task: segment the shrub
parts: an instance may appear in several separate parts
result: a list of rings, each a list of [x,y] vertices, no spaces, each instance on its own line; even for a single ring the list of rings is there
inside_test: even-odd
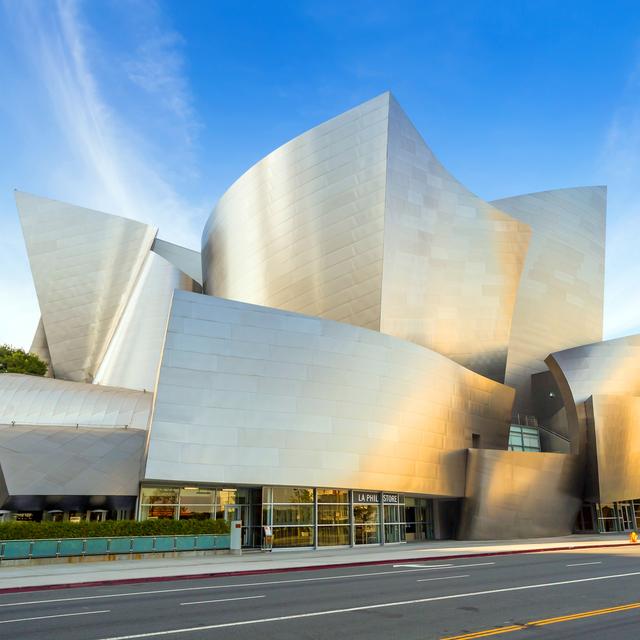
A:
[[[125,520],[110,520],[102,522],[83,521],[78,523],[62,522],[8,522],[0,523],[0,540],[69,538],[132,536],[169,535],[222,534],[228,534],[230,529],[229,523],[221,518],[216,520],[147,520],[143,521]]]
[[[47,373],[47,364],[41,360],[39,356],[33,353],[28,353],[21,349],[12,347],[9,344],[0,345],[0,373],[16,373],[43,376]]]

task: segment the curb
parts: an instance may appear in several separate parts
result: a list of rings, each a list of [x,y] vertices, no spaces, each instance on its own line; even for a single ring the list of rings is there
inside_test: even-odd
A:
[[[203,579],[209,579],[229,577],[323,570],[410,563],[498,556],[605,548],[621,547],[630,546],[630,542],[588,545],[573,545],[545,548],[535,548],[501,551],[431,556],[419,556],[407,558],[348,562],[278,568],[255,569],[191,574],[114,579],[80,582],[18,587],[12,587],[0,588],[0,595],[6,594],[53,590],[148,583]]]

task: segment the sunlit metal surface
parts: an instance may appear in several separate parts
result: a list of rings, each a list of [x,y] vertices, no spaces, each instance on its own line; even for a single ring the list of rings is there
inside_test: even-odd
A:
[[[571,533],[581,502],[581,466],[578,456],[556,453],[535,453],[470,449],[468,453],[466,491],[458,537],[462,539],[502,539],[565,535]]]
[[[389,94],[383,94],[314,128],[275,150],[251,168],[233,184],[219,200],[204,229],[202,246],[204,287],[207,294],[294,311],[379,330],[382,269]]]
[[[496,380],[503,380],[510,327],[516,292],[529,238],[529,227],[473,195],[442,167],[391,95],[386,93],[299,136],[265,157],[234,183],[217,204],[203,232],[203,263],[206,294],[308,314],[381,331],[424,345]]]
[[[533,413],[530,392],[531,374],[547,370],[543,360],[553,352],[601,340],[603,319],[606,187],[595,186],[547,191],[493,201],[496,206],[531,226],[532,234],[518,291],[511,329],[505,382],[516,388],[516,412]]]
[[[161,256],[179,270],[191,278],[200,285],[202,285],[202,267],[201,256],[199,252],[156,238],[151,250]]]
[[[37,327],[32,343],[29,351],[39,356],[47,365],[46,377],[53,377],[53,371],[49,349],[46,336],[43,325],[42,318],[40,318]]]
[[[0,470],[6,487],[5,508],[7,499],[19,502],[16,506],[34,508],[15,496],[26,496],[33,503],[33,496],[133,496],[138,494],[139,471],[147,433],[140,429],[84,428],[0,425]]]
[[[174,288],[191,291],[199,287],[191,278],[180,271],[161,256],[150,251],[146,259],[119,323],[94,379],[94,383],[104,385],[151,391],[155,388],[158,370]]]
[[[596,452],[597,486],[599,502],[604,504],[616,501],[633,500],[640,496],[640,397],[615,395],[595,395],[585,403],[588,420],[589,437],[594,440]]]
[[[505,449],[514,390],[471,371],[424,347],[352,325],[176,290],[163,356],[152,423],[145,478],[150,480],[363,488],[457,497],[464,495],[466,449],[472,444],[472,434],[478,434],[482,446]]]
[[[504,378],[508,341],[517,289],[530,235],[529,227],[477,197],[459,182],[441,165],[396,101],[392,96],[390,100],[381,321],[380,330],[430,348],[477,372],[502,382]]]
[[[2,373],[0,377],[0,424],[56,425],[65,426],[122,427],[126,425],[133,428],[146,429],[153,399],[153,394],[125,389],[78,383],[42,377],[8,373]]]
[[[155,229],[135,221],[16,191],[16,199],[50,353],[54,376],[62,379],[85,382],[93,379],[156,233]]]
[[[586,451],[586,415],[584,403],[592,395],[640,395],[640,334],[611,340],[589,344],[551,354],[545,361],[555,378],[563,398],[568,417],[572,451],[577,453]]]

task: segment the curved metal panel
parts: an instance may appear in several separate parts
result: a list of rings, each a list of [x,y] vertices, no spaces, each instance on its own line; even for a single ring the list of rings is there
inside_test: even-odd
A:
[[[152,391],[155,387],[172,296],[175,288],[191,291],[197,286],[193,280],[156,253],[149,252],[120,321],[94,379],[96,384]]]
[[[460,183],[441,165],[396,101],[391,97],[389,121],[388,166],[385,215],[384,257],[380,330],[430,348],[479,373],[503,383],[511,322],[517,289],[530,235],[529,225],[512,218],[474,195]]]
[[[457,497],[464,495],[466,448],[472,445],[472,434],[479,434],[481,446],[506,448],[514,390],[471,371],[426,348],[383,334],[347,324],[176,290],[173,303],[154,406],[145,477],[150,480],[363,488]]]
[[[140,463],[144,449],[146,433],[138,429],[96,429],[60,427],[6,426],[0,425],[0,465],[9,496],[40,496],[44,495],[61,496],[119,496],[137,496],[140,473]]]
[[[42,319],[40,317],[38,325],[29,351],[39,356],[47,365],[46,377],[53,377],[53,369],[47,340]]]
[[[202,268],[201,255],[199,252],[156,238],[152,247],[152,251],[161,256],[179,270],[191,278],[200,285],[202,285]]]
[[[568,417],[572,452],[578,453],[586,451],[587,434],[585,402],[591,395],[621,395],[640,396],[640,334],[611,340],[589,344],[551,354],[545,361],[555,378],[563,398]]]
[[[640,493],[640,397],[609,395],[594,395],[586,404],[590,436],[595,440],[599,502],[604,503],[637,499]]]
[[[21,496],[114,496],[119,495],[134,496],[138,493],[140,466],[145,444],[146,433],[138,429],[128,429],[13,426],[0,425],[0,468],[10,497]]]
[[[601,340],[603,323],[606,187],[596,186],[546,191],[497,200],[493,204],[531,226],[532,234],[521,280],[519,285],[510,336],[505,382],[516,388],[516,411],[533,414],[531,394],[531,375],[546,370],[544,360],[549,353]]]
[[[314,128],[275,150],[251,168],[233,184],[216,205],[203,232],[202,246],[204,289],[207,294],[324,317],[374,329],[379,329],[383,244],[383,227],[389,95],[384,94]]]
[[[496,539],[529,538],[571,534],[581,502],[581,465],[578,456],[556,453],[536,453],[471,449],[468,453],[466,491],[458,537],[462,539]]]
[[[16,199],[55,377],[75,381],[91,381],[99,365],[156,233],[155,229],[135,221],[16,191]]]
[[[146,429],[153,399],[153,394],[112,387],[106,387],[27,375],[5,373],[0,375],[0,424],[52,425],[63,426],[122,427],[126,425],[133,428]]]

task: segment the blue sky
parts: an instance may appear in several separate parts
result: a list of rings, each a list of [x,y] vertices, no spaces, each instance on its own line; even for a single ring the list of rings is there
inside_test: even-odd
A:
[[[607,184],[609,188],[607,243],[605,336],[612,337],[640,331],[640,263],[637,246],[640,233],[640,5],[636,2],[505,2],[349,1],[287,2],[104,0],[0,0],[0,292],[0,341],[28,347],[37,323],[38,310],[13,198],[14,188],[154,223],[160,227],[160,237],[198,249],[201,227],[219,195],[243,172],[265,154],[310,127],[384,91],[391,90],[444,165],[471,190],[488,199],[565,186]]]

